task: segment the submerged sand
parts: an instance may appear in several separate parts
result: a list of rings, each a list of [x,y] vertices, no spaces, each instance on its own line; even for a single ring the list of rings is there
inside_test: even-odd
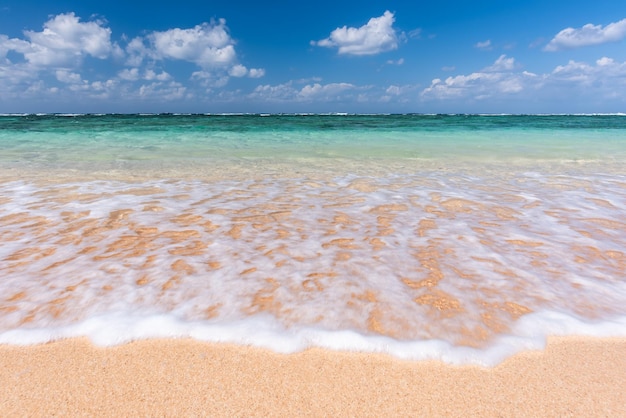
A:
[[[385,355],[337,352],[315,349],[288,355],[275,353],[262,349],[222,344],[210,344],[189,340],[146,340],[110,348],[95,347],[87,339],[73,339],[36,346],[0,346],[0,416],[344,416],[626,416],[626,338],[601,339],[570,337],[550,339],[546,351],[522,352],[492,369],[473,366],[455,367],[436,362],[401,361]]]

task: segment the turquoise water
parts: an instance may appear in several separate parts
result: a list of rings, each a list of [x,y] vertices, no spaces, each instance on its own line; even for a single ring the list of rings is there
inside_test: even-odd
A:
[[[113,168],[120,166],[140,168],[150,162],[183,167],[188,163],[199,164],[232,159],[262,159],[284,162],[333,158],[358,159],[420,159],[446,165],[460,161],[471,162],[499,161],[516,163],[533,160],[558,162],[587,161],[621,162],[626,155],[625,136],[626,116],[542,116],[388,115],[363,116],[311,115],[274,115],[270,116],[250,115],[129,115],[75,116],[0,116],[0,164],[11,167],[66,168]]]
[[[569,116],[363,115],[0,115],[0,343],[31,344],[75,336],[89,336],[96,344],[111,345],[142,338],[181,337],[263,346],[283,353],[318,346],[339,350],[382,351],[401,358],[442,360],[451,363],[493,365],[519,350],[542,348],[549,335],[626,336],[626,117],[617,115]]]

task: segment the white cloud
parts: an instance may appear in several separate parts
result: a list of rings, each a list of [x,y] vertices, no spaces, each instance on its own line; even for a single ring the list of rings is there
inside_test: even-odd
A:
[[[82,83],[72,85],[68,88],[76,94],[68,97],[75,98],[77,94],[93,99],[129,102],[144,102],[155,103],[180,100],[188,96],[187,88],[180,83],[173,81],[163,81],[170,75],[164,72],[159,73],[149,70],[143,73],[138,72],[139,80],[146,80],[138,85],[123,82],[127,80],[110,79],[103,81],[88,82],[84,80]]]
[[[474,46],[479,49],[486,50],[490,50],[492,49],[491,40],[487,40],[485,41],[476,43]]]
[[[619,21],[609,24],[604,27],[600,25],[587,24],[582,27],[577,29],[569,27],[560,31],[544,48],[545,51],[558,51],[563,49],[576,48],[586,46],[618,41],[626,38],[626,18]]]
[[[515,66],[515,61],[513,57],[509,58],[505,55],[501,55],[494,63],[493,65],[487,67],[482,71],[489,72],[497,72],[508,71],[513,70]]]
[[[594,90],[603,89],[607,91],[623,91],[626,86],[626,63],[620,63],[608,57],[602,57],[595,62],[595,65],[582,62],[570,61],[565,65],[557,66],[549,76],[552,80],[561,84],[565,84],[580,86],[588,88],[592,86]]]
[[[180,100],[186,96],[187,90],[184,86],[176,82],[165,83],[159,82],[153,82],[153,83],[142,85],[136,93],[140,99],[147,100],[151,100],[155,99],[161,101],[167,101]]]
[[[560,80],[570,81],[574,81],[578,83],[583,82],[587,82],[591,77],[594,70],[593,66],[583,62],[578,62],[571,60],[565,65],[560,65],[555,68],[552,72],[552,76]],[[601,66],[606,66],[605,64]]]
[[[192,73],[191,79],[199,82],[201,86],[208,88],[208,89],[225,87],[229,80],[229,75],[222,73],[218,73],[211,71],[206,71],[197,71]]]
[[[79,83],[74,83],[69,86],[69,90],[76,93],[80,92],[87,97],[101,99],[107,99],[116,95],[116,89],[118,85],[116,80],[110,80],[90,82],[83,80]]]
[[[143,76],[140,72],[139,68],[132,68],[130,69],[125,69],[117,73],[119,78],[119,79],[127,81],[136,81],[141,79],[143,80],[152,81],[150,80],[165,81],[171,79],[171,75],[164,71],[157,73],[151,69],[144,71]]]
[[[88,55],[101,59],[107,58],[119,48],[111,42],[111,30],[103,26],[104,22],[99,20],[83,22],[73,13],[58,15],[45,22],[41,32],[25,31],[24,34],[29,41],[15,39],[11,40],[13,44],[11,48],[17,52],[23,54],[25,59],[31,64],[37,66],[61,66],[74,65],[79,64],[83,57]]]
[[[28,51],[31,45],[26,41],[15,38],[8,38],[8,36],[0,34],[0,62],[11,63],[6,57],[9,51]]]
[[[318,83],[310,84],[303,87],[298,94],[298,95],[304,99],[322,98],[326,100],[336,99],[339,94],[347,90],[353,89],[355,86],[349,83],[333,83],[322,85]]]
[[[444,80],[437,78],[432,81],[431,85],[421,92],[421,99],[426,100],[446,100],[450,101],[483,100],[489,99],[510,101],[513,96],[528,102],[550,102],[559,104],[563,108],[567,108],[570,99],[582,106],[592,103],[596,106],[605,106],[607,100],[616,100],[622,104],[626,102],[626,97],[621,92],[626,91],[626,62],[621,63],[605,56],[592,63],[570,61],[566,64],[557,66],[550,73],[538,74],[519,70],[513,58],[501,56],[494,64],[474,73],[449,77]]]
[[[277,102],[309,102],[314,101],[319,102],[340,101],[353,96],[353,92],[361,88],[349,83],[333,83],[323,84],[316,82],[311,84],[307,84],[301,87],[296,85],[301,83],[297,81],[290,81],[286,83],[275,85],[259,85],[255,89],[248,97],[255,100]]]
[[[237,77],[243,77],[247,75],[248,73],[248,69],[244,66],[240,64],[237,64],[232,67],[228,72],[230,76]]]
[[[234,39],[230,35],[225,19],[219,19],[187,29],[175,28],[165,31],[152,32],[142,37],[136,37],[129,42],[126,48],[128,56],[126,64],[135,67],[140,67],[145,60],[159,61],[164,60],[176,60],[194,63],[202,69],[193,73],[191,78],[200,81],[202,86],[209,88],[222,87],[227,84],[229,77],[241,78],[247,76],[253,78],[262,77],[265,73],[264,69],[249,69],[238,62]]]
[[[141,65],[144,59],[144,57],[152,55],[150,50],[144,43],[144,39],[140,37],[136,37],[130,41],[126,47],[126,51],[128,55],[127,64],[135,67]]]
[[[0,35],[0,81],[5,85],[0,85],[3,98],[16,97],[20,99],[32,97],[36,93],[44,96],[49,94],[60,95],[67,89],[71,91],[82,89],[87,82],[82,79],[80,73],[74,70],[79,68],[86,57],[90,56],[99,59],[104,59],[118,56],[121,50],[117,44],[111,42],[111,30],[105,26],[105,22],[98,20],[84,22],[72,12],[51,17],[43,25],[43,30],[39,32],[28,30],[24,31],[24,39],[10,38],[5,35]],[[41,78],[45,71],[54,76],[58,82],[62,83],[62,87],[48,86]],[[10,51],[15,54],[8,59]]]
[[[157,74],[154,70],[149,69],[145,72],[144,76],[144,80],[151,80],[166,81],[170,79],[171,79],[171,75],[164,71],[161,71],[163,72]]]
[[[188,29],[176,28],[160,32],[153,32],[142,38],[134,38],[128,45],[126,50],[130,57],[128,64],[136,66],[145,58],[157,60],[170,59],[192,62],[205,69],[220,67],[229,67],[235,64],[236,59],[235,44],[229,33],[224,18],[210,23],[204,23]]]
[[[400,86],[396,85],[389,85],[385,90],[372,89],[362,96],[363,100],[361,101],[379,102],[388,103],[392,101],[396,103],[404,103],[415,102],[416,92],[420,86],[416,84],[412,84],[410,85],[404,85]]]
[[[244,66],[240,64],[237,64],[229,69],[228,74],[233,77],[242,77],[247,76],[250,78],[262,78],[265,74],[265,70],[261,68],[254,68],[248,69]]]
[[[272,85],[266,84],[257,86],[251,94],[249,94],[249,98],[254,99],[258,99],[262,101],[271,101],[278,102],[294,100],[298,93],[298,90],[293,86],[293,82],[289,81],[289,82],[276,85]]]
[[[31,68],[26,65],[22,64],[14,64],[8,63],[5,65],[0,62],[0,81],[4,80],[7,82],[7,86],[11,89],[13,89],[18,85],[23,82],[27,80],[36,79],[37,74],[33,72]]]
[[[367,24],[359,28],[343,26],[332,31],[329,37],[316,42],[312,40],[311,44],[324,47],[338,48],[338,54],[359,55],[373,55],[383,52],[397,49],[398,45],[398,38],[394,29],[392,26],[395,20],[393,12],[385,11],[382,16],[370,19]]]
[[[605,57],[603,57],[596,61],[597,65],[601,67],[615,64],[615,61],[611,58]]]
[[[250,101],[265,103],[290,103],[295,106],[300,104],[304,105],[303,109],[311,109],[311,104],[328,103],[369,103],[373,105],[392,102],[397,103],[404,103],[415,102],[419,85],[392,85],[386,86],[358,85],[343,82],[326,84],[309,80],[292,80],[288,82],[276,85],[258,85],[254,91],[247,96]]]
[[[119,78],[128,81],[135,81],[139,79],[140,78],[139,73],[139,69],[137,68],[134,68],[130,69],[125,69],[119,72],[118,75]]]
[[[426,98],[446,99],[449,98],[458,98],[470,96],[484,98],[496,93],[494,86],[504,78],[500,75],[491,73],[473,73],[469,75],[460,75],[453,77],[449,77],[443,80],[437,78],[432,81],[431,85],[422,92],[422,96]]]
[[[80,74],[72,72],[65,70],[57,70],[55,74],[57,79],[61,82],[69,84],[76,84],[81,82],[82,81],[81,76]]]
[[[265,69],[259,68],[251,68],[249,71],[248,76],[251,78],[260,78],[264,76],[265,74]]]
[[[507,95],[519,93],[523,91],[528,82],[536,77],[534,74],[526,72],[512,72],[516,65],[514,58],[508,58],[502,54],[492,65],[487,67],[480,71],[466,75],[458,75],[453,77],[449,77],[444,80],[437,78],[432,81],[430,86],[422,91],[421,96],[428,99],[438,99],[461,98],[469,97],[476,99],[484,99],[504,94]]]
[[[401,93],[401,89],[400,87],[395,85],[390,85],[385,91],[386,94],[391,95],[398,95]]]
[[[13,38],[0,33],[0,102],[7,103],[13,99],[26,100],[47,99],[62,100],[68,103],[80,103],[80,99],[95,98],[118,100],[158,100],[161,93],[163,101],[191,97],[192,93],[183,84],[173,84],[173,75],[159,68],[167,65],[158,61],[185,61],[197,65],[200,69],[191,75],[191,82],[206,89],[201,93],[212,92],[217,97],[213,89],[223,88],[231,77],[259,78],[265,76],[265,68],[249,68],[238,62],[234,39],[230,36],[225,20],[221,19],[189,28],[175,28],[163,31],[150,32],[130,40],[122,35],[123,42],[128,42],[124,52],[112,39],[112,32],[104,20],[93,18],[84,21],[73,12],[48,17],[40,30],[25,30],[21,38]],[[91,64],[96,60],[112,59],[112,63],[119,62],[119,58],[125,58],[126,68],[120,67],[114,69]],[[94,80],[83,80],[84,74],[89,74]],[[91,65],[88,72],[82,67],[87,63]]]

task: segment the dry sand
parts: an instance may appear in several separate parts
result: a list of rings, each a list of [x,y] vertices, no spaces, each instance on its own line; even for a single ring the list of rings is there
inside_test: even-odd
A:
[[[493,369],[474,367],[452,367],[436,362],[416,362],[402,361],[383,355],[341,353],[315,349],[291,355],[281,355],[261,349],[204,343],[188,340],[162,340],[142,341],[111,348],[95,347],[82,338],[29,347],[0,346],[0,416],[350,416],[626,416],[626,339],[553,338],[544,352],[528,352],[515,356]]]

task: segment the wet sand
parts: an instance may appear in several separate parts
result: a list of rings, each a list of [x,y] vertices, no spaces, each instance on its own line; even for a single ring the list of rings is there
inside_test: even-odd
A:
[[[337,352],[315,349],[290,355],[278,354],[261,349],[183,340],[147,340],[110,348],[95,347],[85,339],[74,339],[37,346],[0,346],[0,416],[351,416],[626,416],[626,339],[600,339],[569,337],[550,339],[546,350],[518,354],[493,369],[472,366],[454,367],[437,362],[419,362],[401,361],[385,355]]]

